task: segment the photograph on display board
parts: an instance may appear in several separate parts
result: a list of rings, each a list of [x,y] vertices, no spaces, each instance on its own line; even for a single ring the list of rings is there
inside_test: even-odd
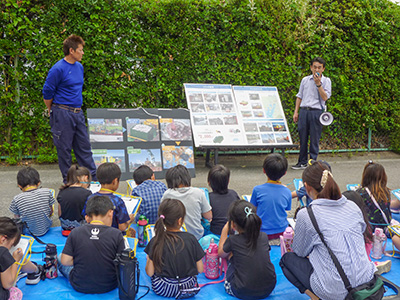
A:
[[[261,134],[262,143],[267,144],[272,144],[276,143],[275,139],[274,134],[270,133],[266,134]]]
[[[93,158],[95,162],[96,168],[100,165],[108,162],[117,164],[120,168],[122,173],[126,171],[125,162],[125,153],[123,149],[92,149],[93,157]]]
[[[222,116],[209,116],[208,119],[209,125],[221,125],[225,124],[223,122]]]
[[[261,142],[260,135],[258,134],[246,134],[246,139],[247,137],[248,144],[260,144]]]
[[[158,119],[146,119],[126,118],[127,126],[127,133],[128,141],[138,141],[142,142],[155,141],[160,141],[159,134],[159,124]]]
[[[290,138],[288,134],[289,133],[275,133],[275,138],[277,143],[290,143]]]
[[[191,146],[164,146],[166,145],[162,146],[163,164],[164,169],[168,169],[180,164],[184,166],[189,169],[194,167],[194,154],[193,147]]]
[[[249,99],[253,101],[261,100],[260,99],[260,95],[257,93],[249,93]]]
[[[160,118],[161,132],[161,139],[164,141],[184,141],[192,139],[192,135],[190,121],[189,119],[178,119],[164,118]]]
[[[145,165],[151,168],[154,172],[158,172],[162,171],[161,153],[160,149],[140,149],[129,147],[127,149],[129,165],[129,172],[132,172],[142,165]]]
[[[90,142],[119,142],[123,141],[123,134],[122,119],[107,119],[89,118],[88,121],[89,132]]]
[[[190,102],[203,102],[203,98],[202,93],[193,93],[189,95],[189,98]]]
[[[222,93],[218,95],[219,102],[222,103],[233,103],[233,100],[231,94],[225,93],[227,94]]]
[[[207,103],[212,102],[217,102],[217,94],[215,93],[204,93],[204,99]]]
[[[204,113],[206,111],[205,106],[203,103],[191,103],[190,106],[192,112],[197,113]]]
[[[205,115],[194,115],[193,118],[194,125],[198,126],[202,125],[203,126],[209,125],[207,116]]]
[[[271,132],[273,131],[273,127],[271,123],[269,122],[258,122],[258,127],[260,132]]]
[[[273,130],[276,132],[280,132],[287,131],[286,127],[284,122],[272,122]]]
[[[244,128],[245,132],[258,132],[258,127],[256,122],[250,122],[248,123],[244,123]]]
[[[236,115],[224,115],[223,120],[224,118],[224,124],[227,125],[238,125],[238,120]]]

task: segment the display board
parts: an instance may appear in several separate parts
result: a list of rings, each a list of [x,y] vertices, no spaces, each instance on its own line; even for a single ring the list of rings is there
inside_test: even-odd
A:
[[[148,165],[154,172],[156,179],[163,179],[168,168],[181,164],[187,167],[192,177],[195,177],[194,153],[190,117],[188,109],[147,109],[139,108],[137,109],[88,109],[87,112],[89,137],[96,167],[105,162],[114,162],[120,166],[122,173],[121,180],[132,179],[132,172],[142,164]]]
[[[191,121],[195,146],[200,147],[224,146],[224,147],[247,146],[266,146],[291,145],[292,141],[278,92],[277,87],[247,86],[215,85],[211,84],[184,84],[187,102],[191,113]]]

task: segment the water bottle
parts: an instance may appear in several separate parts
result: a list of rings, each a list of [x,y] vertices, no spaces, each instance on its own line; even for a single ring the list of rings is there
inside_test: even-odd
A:
[[[294,236],[294,232],[292,228],[293,227],[287,227],[284,232],[282,236],[280,236],[280,241],[281,253],[282,257],[286,252],[293,252],[292,247],[293,240]]]
[[[205,274],[206,278],[211,279],[215,279],[219,277],[221,275],[219,274],[220,266],[218,252],[218,245],[214,243],[214,239],[212,238],[210,242],[210,244],[207,250],[206,249],[205,262]]]
[[[147,227],[148,222],[147,218],[143,215],[141,215],[137,224],[138,226],[138,245],[141,247],[145,247],[147,244],[147,235],[145,229],[146,225]]]
[[[116,258],[114,262],[117,267],[118,289],[119,299],[124,300],[134,300],[136,296],[138,286],[136,286],[135,279],[139,277],[139,271],[137,267],[137,259],[133,255],[133,251],[129,248],[127,248],[120,253],[122,254],[117,254]]]
[[[381,259],[384,253],[386,246],[386,240],[387,242],[386,236],[382,228],[376,228],[374,233],[373,236],[373,244],[371,253],[371,257],[375,259]]]
[[[46,278],[51,279],[57,278],[58,277],[57,268],[57,248],[55,244],[47,244],[44,252],[45,254],[45,258],[44,256],[43,260],[45,263],[44,269]]]

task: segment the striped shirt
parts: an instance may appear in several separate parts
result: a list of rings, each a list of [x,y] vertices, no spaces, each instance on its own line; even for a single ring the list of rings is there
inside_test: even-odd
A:
[[[136,220],[138,220],[139,216],[143,215],[147,217],[149,224],[154,224],[158,218],[158,208],[160,204],[162,196],[167,189],[166,185],[162,182],[149,179],[143,182],[132,190],[132,196],[137,196],[142,198],[142,202],[139,209],[139,213],[137,215]]]
[[[41,236],[47,233],[52,224],[52,221],[50,217],[51,210],[51,206],[55,203],[55,199],[51,192],[48,188],[40,188],[21,193],[14,197],[11,203],[9,208],[12,213],[20,216],[22,220],[26,222],[30,230],[34,235]]]
[[[328,245],[332,250],[338,259],[352,286],[352,288],[372,280],[376,268],[373,263],[369,261],[365,248],[363,235],[366,225],[363,220],[362,212],[354,202],[348,201],[344,196],[338,200],[318,199],[311,202],[312,208],[321,231]],[[301,209],[298,214],[296,225],[293,245],[293,249],[296,254],[302,257],[308,256],[314,270],[310,278],[311,290],[319,297],[326,300],[337,300],[344,299],[347,294],[344,284],[325,246],[322,242],[313,226],[306,209]]]

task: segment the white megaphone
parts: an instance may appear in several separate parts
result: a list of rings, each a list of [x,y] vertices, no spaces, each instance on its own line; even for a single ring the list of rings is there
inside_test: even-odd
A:
[[[325,111],[321,114],[319,119],[320,123],[324,126],[326,126],[330,125],[333,121],[334,120],[333,115],[329,112],[326,111],[326,108]]]

